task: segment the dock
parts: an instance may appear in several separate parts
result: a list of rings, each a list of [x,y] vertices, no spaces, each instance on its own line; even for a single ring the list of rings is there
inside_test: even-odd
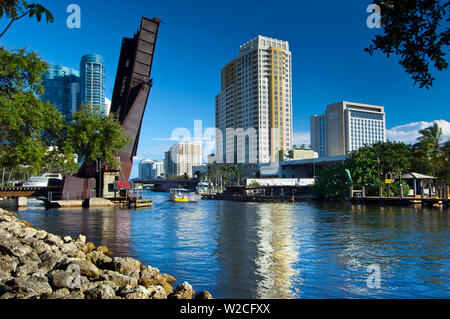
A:
[[[214,195],[202,195],[202,200],[223,200],[230,201],[247,202],[270,203],[290,203],[308,201],[309,198],[302,196],[255,196],[235,195],[219,194]]]
[[[412,206],[416,205],[433,207],[431,206],[438,206],[449,207],[450,201],[450,197],[448,194],[448,190],[438,196],[429,196],[425,195],[413,196],[402,196],[388,197],[383,195],[375,196],[369,196],[365,194],[365,189],[361,190],[351,190],[351,202],[355,204],[372,204],[387,205],[408,206]]]
[[[123,208],[134,209],[148,207],[152,207],[153,205],[153,199],[140,198],[132,197],[116,197],[109,200],[111,201],[117,206]]]

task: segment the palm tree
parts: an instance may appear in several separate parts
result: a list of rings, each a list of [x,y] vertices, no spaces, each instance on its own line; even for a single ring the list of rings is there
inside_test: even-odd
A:
[[[432,167],[433,175],[435,175],[439,169],[440,153],[440,146],[443,134],[442,130],[436,122],[433,126],[423,129],[418,132],[422,135],[418,138],[418,142],[414,148],[418,151],[419,155],[421,152],[423,156],[426,156]]]

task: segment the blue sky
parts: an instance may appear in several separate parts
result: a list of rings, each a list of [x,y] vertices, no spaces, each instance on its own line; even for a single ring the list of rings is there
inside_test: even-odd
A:
[[[175,142],[168,140],[174,128],[183,127],[193,130],[194,120],[202,120],[204,128],[214,126],[214,97],[220,90],[220,69],[237,55],[240,45],[260,34],[289,41],[292,53],[293,73],[293,117],[297,143],[309,141],[309,116],[323,113],[327,105],[344,100],[385,106],[387,114],[387,128],[407,138],[409,129],[438,120],[445,126],[450,120],[449,111],[450,71],[437,72],[435,86],[429,90],[419,88],[402,69],[396,57],[387,58],[379,53],[371,57],[363,50],[379,30],[366,27],[366,21],[369,15],[365,10],[371,1],[352,0],[344,1],[276,1],[276,7],[273,1],[218,1],[86,0],[40,0],[56,16],[53,24],[26,19],[16,22],[1,40],[8,49],[26,47],[39,52],[44,60],[78,69],[81,56],[90,53],[99,53],[106,59],[106,97],[111,98],[122,38],[132,36],[139,26],[141,16],[158,17],[165,22],[160,28],[152,75],[154,83],[144,120],[138,158],[162,159],[164,151]],[[81,29],[68,29],[66,7],[74,2],[81,7]],[[7,21],[2,17],[0,27],[6,26]]]

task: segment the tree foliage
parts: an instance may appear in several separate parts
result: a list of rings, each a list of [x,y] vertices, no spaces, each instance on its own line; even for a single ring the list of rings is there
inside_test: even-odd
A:
[[[60,133],[63,128],[63,116],[54,106],[40,100],[39,95],[44,91],[40,84],[42,75],[47,67],[46,63],[40,60],[36,53],[24,50],[8,51],[1,47],[0,52],[0,133],[0,162],[2,167],[13,168],[21,165],[30,166],[33,172],[37,171],[44,165],[44,159],[48,154],[49,147],[57,145]]]
[[[326,199],[343,199],[349,197],[349,190],[350,184],[347,177],[345,172],[345,168],[341,165],[329,165],[321,168],[317,170],[317,178],[315,184],[312,189],[313,193],[321,198]]]
[[[112,168],[118,167],[120,163],[117,159],[117,155],[129,144],[131,140],[121,126],[114,114],[106,116],[102,113],[101,108],[97,106],[83,106],[80,110],[74,113],[67,128],[66,134],[63,139],[64,141],[63,146],[67,148],[71,148],[84,159],[87,164],[92,164],[101,161],[103,165]]]
[[[36,17],[37,22],[41,22],[42,16],[45,16],[47,23],[53,23],[54,19],[52,13],[40,4],[34,3],[29,3],[25,0],[0,0],[0,18],[6,16],[10,21],[4,30],[0,34],[1,38],[11,26],[15,22],[23,18],[28,15],[30,19],[31,18]]]
[[[450,20],[450,0],[376,0],[373,2],[381,8],[381,23],[384,34],[376,35],[370,47],[365,49],[371,55],[376,51],[380,51],[389,57],[393,54],[400,56],[400,63],[405,70],[420,87],[430,88],[433,84],[434,79],[431,72],[432,67],[439,71],[447,69],[446,55],[450,41],[450,28],[447,24]]]
[[[435,124],[418,132],[422,135],[418,139],[417,143],[412,146],[413,157],[412,166],[414,170],[419,172],[437,177],[443,183],[450,183],[448,172],[450,170],[449,165],[449,141],[443,143],[442,137],[443,138],[442,130],[436,122]]]

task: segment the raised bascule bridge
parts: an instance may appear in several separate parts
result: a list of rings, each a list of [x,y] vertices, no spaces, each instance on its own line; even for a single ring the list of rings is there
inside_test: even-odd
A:
[[[114,186],[119,181],[129,181],[133,163],[133,159],[137,154],[143,118],[152,84],[151,73],[158,32],[161,20],[157,18],[150,19],[143,16],[140,27],[133,38],[123,38],[111,105],[111,113],[115,113],[123,128],[131,138],[131,142],[117,155],[120,159],[120,170],[105,169],[101,164],[82,165],[76,177],[65,177],[61,189],[61,199],[73,200],[74,199],[96,197],[110,197],[115,195]]]

